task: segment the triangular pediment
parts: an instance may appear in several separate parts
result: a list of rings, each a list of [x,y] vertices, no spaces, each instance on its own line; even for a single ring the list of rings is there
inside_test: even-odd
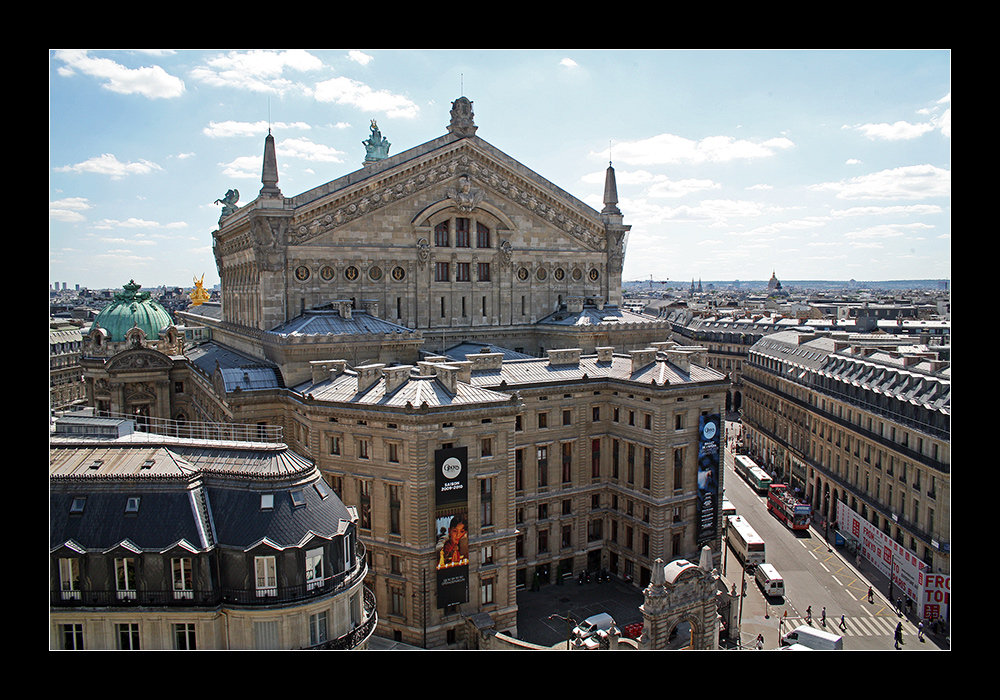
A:
[[[363,170],[293,199],[300,203],[288,228],[287,244],[292,245],[316,244],[323,235],[390,208],[419,205],[409,216],[416,219],[436,209],[453,208],[461,212],[488,211],[498,220],[513,226],[506,212],[513,206],[542,220],[550,227],[591,251],[603,251],[606,245],[605,227],[597,211],[477,137],[456,140],[439,140],[396,156],[381,163],[366,177]]]

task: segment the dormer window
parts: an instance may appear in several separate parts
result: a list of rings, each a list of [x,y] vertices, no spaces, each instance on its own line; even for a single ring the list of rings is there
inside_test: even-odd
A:
[[[129,497],[126,502],[125,513],[136,513],[139,511],[140,501],[140,497]]]
[[[301,490],[295,490],[290,493],[293,505],[296,508],[305,506],[306,503],[303,491]]]
[[[70,514],[79,514],[83,513],[86,503],[86,497],[74,497],[71,503],[70,510]]]
[[[274,495],[270,493],[266,494],[262,494],[260,502],[260,510],[272,510],[274,503]]]

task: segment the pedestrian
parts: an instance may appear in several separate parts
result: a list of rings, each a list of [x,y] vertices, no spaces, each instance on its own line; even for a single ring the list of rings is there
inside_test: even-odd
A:
[[[902,637],[902,626],[901,622],[897,624],[894,635],[895,650],[900,648],[899,644],[904,644]]]
[[[760,633],[757,638],[756,641],[756,647],[758,650],[762,650],[764,643],[764,639],[762,633]]]
[[[821,612],[821,620],[822,626],[826,627],[826,611],[825,606],[824,606]]]
[[[924,630],[924,623],[922,619],[918,625],[918,639],[920,642],[924,642],[923,634]]]
[[[811,605],[807,607],[806,614],[806,619],[807,623],[812,621],[811,620]]]
[[[869,604],[874,602],[873,597],[873,590],[871,586],[869,584],[868,591],[868,600]]]
[[[845,616],[842,614],[839,625],[842,630],[846,630],[846,627]]]

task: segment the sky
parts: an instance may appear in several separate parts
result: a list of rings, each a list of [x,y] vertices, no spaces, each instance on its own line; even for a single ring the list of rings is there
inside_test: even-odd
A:
[[[842,280],[950,279],[951,263],[951,53],[947,50],[396,50],[49,50],[50,284],[117,289],[133,279],[145,289],[219,284],[211,243],[227,190],[238,189],[243,206],[260,191],[263,147],[269,128],[275,139],[281,191],[288,198],[361,168],[373,119],[396,154],[445,134],[452,101],[463,95],[473,102],[478,137],[599,211],[608,163],[615,169],[623,221],[631,226],[622,279],[668,281],[689,285],[692,280]]]

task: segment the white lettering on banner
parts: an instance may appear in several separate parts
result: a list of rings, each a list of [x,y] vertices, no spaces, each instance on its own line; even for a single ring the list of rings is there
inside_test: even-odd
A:
[[[441,490],[442,492],[460,489],[463,487],[462,482],[458,481],[454,481],[452,482],[447,482],[442,485]]]
[[[916,554],[897,543],[883,532],[862,518],[842,501],[837,501],[837,515],[840,531],[849,534],[859,542],[862,555],[904,592],[907,597],[924,606],[924,610],[917,613],[926,618],[947,617],[947,609],[950,598],[950,576],[933,574],[927,571],[927,565]]]

